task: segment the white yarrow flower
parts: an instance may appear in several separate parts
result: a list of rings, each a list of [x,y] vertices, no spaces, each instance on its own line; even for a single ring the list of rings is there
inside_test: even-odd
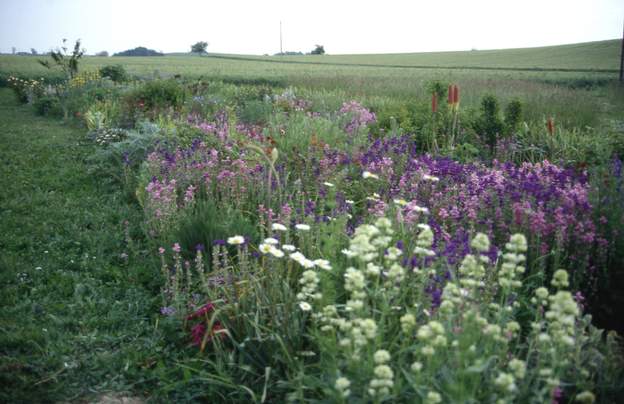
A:
[[[304,301],[299,303],[299,306],[301,310],[307,312],[307,311],[311,311],[312,308],[310,304]]]
[[[310,226],[306,224],[296,224],[295,227],[297,230],[304,231],[308,231],[310,230]]]
[[[287,231],[287,227],[285,225],[278,223],[273,223],[272,226],[272,230],[277,231]]]
[[[332,268],[329,261],[324,259],[317,259],[313,261],[314,264],[320,268],[326,270],[331,270]]]
[[[283,244],[282,247],[282,249],[289,252],[293,252],[296,251],[296,247],[294,245],[288,244]]]
[[[244,243],[245,241],[244,237],[239,235],[235,235],[237,236],[230,237],[227,239],[227,243],[231,245],[240,245]]]
[[[342,252],[341,253],[350,258],[355,256],[358,254],[348,249],[344,249],[340,251]]]
[[[379,176],[368,171],[364,171],[362,175],[363,178],[366,179],[370,178],[375,179],[379,179]]]
[[[277,248],[273,246],[270,246],[269,251],[270,254],[277,258],[281,258],[285,256],[284,252]]]
[[[277,245],[279,243],[277,239],[270,237],[268,239],[267,237],[264,241],[265,244],[273,245]]]

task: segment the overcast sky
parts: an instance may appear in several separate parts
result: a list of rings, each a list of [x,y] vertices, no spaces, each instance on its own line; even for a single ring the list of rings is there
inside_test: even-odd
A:
[[[330,54],[411,52],[528,47],[621,38],[624,18],[624,0],[525,0],[521,1],[493,0],[330,0],[300,1],[250,0],[0,0],[0,52],[10,52],[13,45],[20,51],[46,51],[59,45],[63,37],[71,41],[80,37],[89,54],[104,50],[112,53],[139,46],[143,46],[166,52],[187,52],[192,43],[202,40],[209,42],[209,52],[248,54],[272,54],[279,51],[279,23],[283,24],[283,50],[308,52],[321,43]]]

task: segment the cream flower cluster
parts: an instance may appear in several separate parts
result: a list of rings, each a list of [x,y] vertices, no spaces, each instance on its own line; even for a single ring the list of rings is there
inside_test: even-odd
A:
[[[421,257],[430,256],[434,256],[435,254],[431,247],[433,244],[434,239],[434,235],[429,225],[425,224],[418,224],[418,228],[420,228],[420,231],[417,237],[416,246],[414,250],[414,254]]]
[[[374,372],[374,377],[370,382],[368,392],[372,397],[382,397],[387,396],[390,392],[390,388],[392,388],[394,384],[393,380],[394,376],[394,372],[392,370],[387,364],[390,360],[390,355],[388,351],[384,350],[377,350],[374,355],[374,361],[375,365]]]
[[[416,335],[419,340],[425,344],[421,349],[421,353],[426,356],[434,356],[436,347],[442,347],[446,346],[448,342],[445,333],[444,325],[437,321],[433,320],[419,328]]]
[[[297,299],[300,300],[300,307],[305,311],[308,311],[312,308],[305,310],[304,307],[310,307],[305,305],[301,307],[301,303],[306,302],[306,304],[308,300],[318,301],[322,298],[322,294],[318,290],[318,285],[320,281],[318,276],[316,272],[312,270],[307,270],[303,272],[299,282],[302,286],[301,291],[297,295]]]
[[[499,285],[504,289],[513,289],[521,286],[522,282],[516,278],[525,272],[525,268],[522,264],[526,258],[524,254],[527,250],[527,241],[524,235],[520,234],[515,234],[510,237],[510,241],[506,245],[507,252],[503,255],[503,263],[498,278]]]
[[[387,247],[391,241],[391,236],[393,233],[392,225],[389,219],[382,217],[375,222],[375,225],[365,224],[360,226],[355,230],[353,238],[351,239],[349,249],[343,251],[344,254],[351,258],[355,258],[364,262],[370,262],[379,256],[379,250]]]

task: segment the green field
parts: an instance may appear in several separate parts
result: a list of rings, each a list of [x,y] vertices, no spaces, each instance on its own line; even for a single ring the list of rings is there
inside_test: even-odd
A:
[[[551,114],[572,127],[598,126],[598,117],[605,114],[611,115],[624,108],[621,93],[612,83],[616,82],[619,59],[619,40],[605,41],[537,48],[499,50],[402,54],[297,56],[275,57],[211,54],[205,57],[192,56],[84,58],[81,64],[85,69],[92,69],[111,64],[123,64],[130,74],[140,78],[181,76],[188,78],[200,77],[232,81],[238,83],[263,82],[284,87],[291,86],[323,92],[323,98],[330,92],[337,100],[351,97],[359,99],[373,106],[397,102],[428,102],[427,86],[433,79],[456,83],[462,88],[462,105],[476,108],[483,93],[493,93],[505,102],[518,97],[525,102],[527,116],[531,119],[540,119]],[[39,65],[36,57],[0,55],[0,76],[11,74],[30,77],[47,76],[52,73]]]
[[[579,71],[592,71],[617,72],[619,67],[618,60],[620,49],[620,40],[607,40],[587,43],[542,47],[499,50],[485,50],[442,52],[387,54],[368,55],[364,54],[356,55],[318,55],[258,57],[252,59],[257,60],[277,62],[317,63],[322,64],[425,68],[468,69],[507,70]]]

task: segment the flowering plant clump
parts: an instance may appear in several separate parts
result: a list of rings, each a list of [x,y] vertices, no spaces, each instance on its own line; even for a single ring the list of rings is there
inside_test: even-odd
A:
[[[160,313],[184,329],[186,340],[211,357],[202,363],[207,371],[261,401],[396,402],[511,402],[590,399],[613,387],[620,367],[604,360],[615,355],[613,337],[603,338],[584,315],[579,288],[587,274],[599,267],[601,256],[592,252],[605,244],[594,221],[595,214],[588,174],[545,161],[538,163],[463,163],[422,153],[412,136],[365,137],[366,128],[376,121],[375,114],[354,101],[343,104],[338,114],[313,115],[308,104],[289,91],[261,102],[277,104],[277,114],[265,123],[236,124],[238,109],[229,106],[208,117],[196,105],[182,123],[169,116],[160,120],[167,133],[150,147],[141,169],[137,195],[143,207],[148,235],[157,243],[181,240],[172,247],[173,264],[168,263],[165,248],[161,250],[164,303]],[[212,255],[198,248],[194,260],[185,261],[190,246],[196,243],[213,244]],[[228,217],[239,214],[250,227],[229,227]],[[330,141],[344,130],[351,136],[339,146]],[[94,113],[92,128],[108,125]],[[457,113],[458,97],[454,88],[450,108]],[[194,105],[205,101],[195,94]],[[105,137],[100,144],[116,141]]]
[[[376,122],[376,115],[364,107],[356,101],[351,101],[343,103],[343,104],[339,111],[339,113],[350,118],[344,129],[348,134],[353,135],[361,128]]]
[[[35,99],[43,95],[45,90],[45,86],[44,79],[24,79],[10,75],[7,80],[8,86],[13,89],[14,92],[20,102],[32,104]]]
[[[291,361],[312,385],[327,386],[322,389],[310,389],[297,396],[304,400],[387,402],[523,402],[533,400],[545,402],[562,397],[588,401],[606,383],[616,383],[618,366],[607,364],[618,346],[611,334],[603,344],[600,330],[593,328],[569,290],[569,274],[563,270],[557,270],[551,281],[535,288],[521,282],[527,250],[527,239],[521,234],[513,234],[505,245],[501,259],[490,260],[487,254],[492,245],[487,235],[479,233],[470,240],[471,252],[463,257],[460,269],[449,274],[437,307],[426,288],[441,273],[449,273],[449,263],[431,251],[434,237],[431,227],[422,224],[412,250],[419,259],[417,267],[402,266],[400,258],[407,247],[395,248],[399,222],[381,216],[372,223],[358,226],[340,255],[331,262],[326,259],[312,259],[274,237],[268,237],[258,247],[259,257],[239,248],[237,258],[219,267],[227,270],[231,278],[225,283],[207,282],[200,259],[194,270],[181,262],[178,245],[173,245],[174,265],[171,269],[162,261],[168,278],[166,290],[178,290],[177,296],[192,296],[196,290],[211,302],[186,311],[192,344],[228,357],[240,356],[240,365],[249,371],[263,371],[277,361]],[[285,395],[292,394],[298,380],[284,375]],[[518,297],[522,288],[533,288],[533,297],[521,304]],[[238,246],[240,236],[230,236],[228,243]]]
[[[523,402],[530,399],[549,401],[557,391],[570,397],[590,397],[593,384],[591,375],[597,364],[586,360],[593,354],[579,347],[601,334],[587,323],[570,292],[566,291],[568,275],[563,269],[555,273],[552,284],[558,291],[550,293],[546,287],[538,289],[531,309],[534,320],[530,325],[516,317],[521,313],[515,290],[523,285],[514,275],[522,272],[527,245],[525,236],[514,234],[505,247],[505,259],[502,264],[493,262],[484,254],[490,247],[487,235],[481,233],[472,239],[471,246],[478,255],[469,254],[464,257],[462,269],[447,281],[439,310],[430,311],[425,285],[444,264],[435,261],[427,263],[417,271],[402,270],[399,278],[392,275],[397,263],[382,252],[390,245],[393,232],[387,219],[381,218],[373,225],[361,225],[356,230],[348,248],[351,265],[344,272],[345,301],[330,302],[313,314],[311,337],[319,346],[320,368],[336,372],[333,394],[336,399],[383,401],[409,401],[419,396],[424,402],[456,402],[497,400]],[[487,274],[500,285],[492,289],[484,281]],[[424,240],[417,249],[425,249],[428,242]],[[447,375],[442,381],[437,376],[441,374]]]
[[[82,87],[92,82],[100,80],[101,78],[100,72],[97,70],[92,71],[83,71],[77,74],[68,81],[68,87],[72,89]]]

